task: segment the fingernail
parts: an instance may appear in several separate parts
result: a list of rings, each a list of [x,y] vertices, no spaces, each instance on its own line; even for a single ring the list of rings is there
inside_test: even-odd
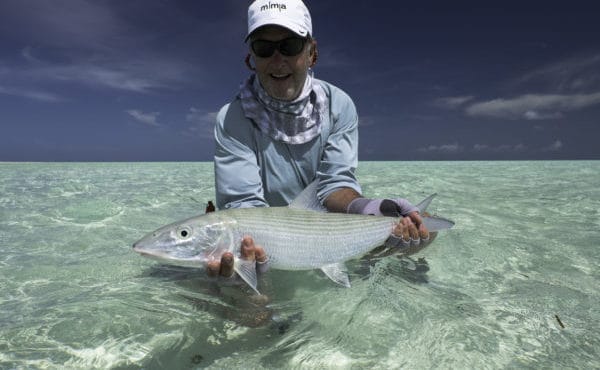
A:
[[[256,255],[256,257],[255,258],[257,263],[264,263],[268,262],[268,256],[266,255]]]
[[[229,254],[224,254],[222,257],[222,261],[226,263],[230,263],[233,262],[233,256]]]

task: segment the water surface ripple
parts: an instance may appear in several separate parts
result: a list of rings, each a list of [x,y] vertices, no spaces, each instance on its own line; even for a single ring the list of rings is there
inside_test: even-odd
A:
[[[215,285],[198,270],[160,266],[131,252],[131,243],[157,226],[204,212],[204,202],[214,198],[213,173],[211,163],[0,163],[0,368],[142,368],[146,369],[231,368],[600,368],[600,177],[600,161],[538,161],[530,162],[361,162],[358,174],[366,195],[373,197],[403,196],[415,202],[436,191],[439,195],[430,209],[457,222],[455,229],[441,234],[434,243],[411,260],[394,256],[375,261],[350,262],[352,289],[339,288],[317,272],[270,271],[262,283],[273,300],[267,308],[248,299],[247,290],[235,285]],[[275,320],[259,326],[257,318],[274,316]]]

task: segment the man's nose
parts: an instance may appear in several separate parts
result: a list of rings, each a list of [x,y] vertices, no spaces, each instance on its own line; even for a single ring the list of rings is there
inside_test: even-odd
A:
[[[279,50],[277,49],[276,49],[271,57],[272,60],[276,62],[281,61],[286,58],[285,57],[285,56],[281,54]]]

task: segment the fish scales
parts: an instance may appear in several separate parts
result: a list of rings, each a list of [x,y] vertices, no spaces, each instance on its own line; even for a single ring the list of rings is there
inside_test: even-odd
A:
[[[257,244],[263,245],[270,257],[273,268],[298,269],[315,268],[364,253],[382,244],[389,235],[396,220],[395,218],[328,213],[319,213],[312,211],[280,207],[222,211],[235,222],[236,234],[235,238],[239,239],[244,235],[251,235]]]

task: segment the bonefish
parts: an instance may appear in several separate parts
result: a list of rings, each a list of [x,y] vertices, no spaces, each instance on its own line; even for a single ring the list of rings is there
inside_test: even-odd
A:
[[[258,293],[255,262],[239,258],[242,237],[250,234],[255,242],[263,247],[269,258],[269,268],[287,270],[299,270],[320,269],[332,280],[349,288],[350,284],[343,262],[361,256],[384,243],[397,223],[399,218],[393,217],[335,213],[328,213],[318,201],[316,195],[317,181],[308,186],[288,207],[264,207],[231,209],[208,213],[170,224],[148,234],[133,245],[133,249],[145,257],[155,259],[167,264],[203,268],[211,261],[220,260],[222,254],[228,251],[234,255],[234,271]],[[422,216],[425,226],[432,232],[450,229],[455,223],[442,217]],[[435,193],[417,205],[422,214],[433,199]]]

